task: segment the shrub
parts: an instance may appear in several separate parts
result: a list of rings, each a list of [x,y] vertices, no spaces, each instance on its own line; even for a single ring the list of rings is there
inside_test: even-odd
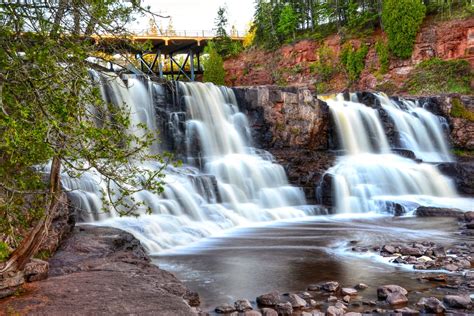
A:
[[[388,46],[384,41],[380,40],[376,42],[375,49],[379,60],[380,66],[380,73],[383,74],[387,73],[389,69],[390,60],[389,59],[389,51]]]
[[[9,257],[10,253],[10,249],[8,245],[4,242],[0,241],[0,261],[4,261],[5,260]]]
[[[459,118],[463,118],[474,122],[474,112],[470,111],[471,110],[466,109],[462,102],[458,99],[454,98],[451,103],[452,103],[451,113],[450,111],[451,116]]]
[[[368,52],[368,45],[362,44],[357,50],[350,44],[344,46],[341,52],[340,59],[341,64],[344,68],[346,72],[351,83],[357,81],[365,67],[365,59]]]
[[[405,83],[403,89],[412,94],[450,93],[472,94],[471,82],[474,78],[474,74],[470,65],[466,60],[451,60],[445,61],[438,58],[434,58],[422,62],[416,66],[414,70],[410,73],[409,78]]]
[[[416,36],[425,16],[426,8],[424,4],[419,0],[385,0],[383,3],[382,16],[382,20],[384,28],[388,36],[388,42],[391,52],[397,57],[405,59],[411,57]]]
[[[225,71],[223,65],[223,60],[212,43],[212,41],[206,48],[206,52],[208,53],[208,57],[203,61],[203,66],[204,70],[203,79],[204,82],[211,82],[217,85],[225,85]]]
[[[336,60],[335,56],[333,52],[327,45],[322,45],[318,50],[318,57],[319,55],[318,61],[309,69],[314,73],[316,73],[320,81],[326,82],[332,79],[337,71]]]

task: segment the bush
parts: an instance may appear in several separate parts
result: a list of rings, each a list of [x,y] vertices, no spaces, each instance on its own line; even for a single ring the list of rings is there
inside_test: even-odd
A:
[[[336,62],[336,58],[333,52],[327,45],[322,45],[318,50],[318,55],[319,57],[317,62],[310,67],[311,72],[316,73],[318,77],[319,81],[327,82],[327,81],[331,80],[337,71]]]
[[[8,259],[8,258],[10,254],[10,249],[8,245],[4,242],[0,241],[0,261],[4,261],[4,260]]]
[[[397,57],[405,59],[411,57],[416,36],[425,16],[426,8],[424,4],[419,0],[385,0],[383,4],[382,17],[383,26],[388,36],[390,50]]]
[[[470,94],[472,93],[471,82],[474,78],[474,75],[471,67],[468,61],[464,60],[451,60],[445,61],[438,58],[434,58],[429,60],[421,62],[410,74],[409,78],[404,85],[404,90],[408,91],[411,94],[453,93]]]
[[[452,117],[462,118],[474,122],[474,112],[470,111],[471,110],[466,109],[462,102],[458,99],[456,98],[452,100],[452,106],[451,111],[450,113]]]
[[[368,52],[368,45],[362,44],[357,50],[350,44],[344,46],[341,52],[340,59],[341,64],[344,68],[346,72],[351,83],[357,81],[365,67],[365,59]]]
[[[384,41],[380,40],[376,42],[375,48],[378,58],[380,65],[380,72],[381,74],[385,74],[388,72],[389,68],[390,61],[389,58],[389,51],[388,46]]]
[[[223,60],[217,51],[213,43],[211,41],[206,48],[206,52],[208,53],[208,57],[203,61],[203,66],[204,70],[203,79],[204,82],[211,82],[217,85],[225,85],[225,71],[223,65]]]

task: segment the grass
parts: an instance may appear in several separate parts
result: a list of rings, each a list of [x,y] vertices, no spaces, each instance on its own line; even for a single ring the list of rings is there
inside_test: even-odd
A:
[[[416,66],[405,83],[403,89],[407,91],[411,94],[455,93],[466,94],[472,94],[471,82],[474,78],[474,74],[470,65],[466,60],[450,60],[446,61],[438,58],[434,58],[423,62],[422,62]]]
[[[458,118],[462,118],[474,122],[474,112],[470,111],[471,110],[466,109],[462,102],[458,99],[456,98],[452,100],[451,116]]]

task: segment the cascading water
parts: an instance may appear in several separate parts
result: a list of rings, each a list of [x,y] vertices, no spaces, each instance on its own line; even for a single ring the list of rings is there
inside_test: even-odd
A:
[[[378,111],[358,102],[356,95],[351,95],[351,101],[345,101],[342,94],[332,98],[326,99],[335,123],[340,143],[345,151],[345,155],[338,158],[336,165],[327,171],[332,178],[336,213],[360,212],[380,212],[393,211],[394,202],[403,207],[405,211],[410,211],[421,205],[456,207],[468,210],[473,204],[472,199],[462,199],[458,197],[451,180],[440,173],[434,165],[418,162],[392,153]],[[441,121],[437,117],[413,103],[405,100],[405,109],[384,95],[377,95],[384,109],[395,123],[405,148],[413,150],[418,157],[445,161],[450,159],[447,145],[442,135]]]
[[[245,116],[240,113],[232,90],[210,84],[194,83],[178,83],[186,108],[186,127],[184,132],[188,150],[187,161],[191,164],[184,167],[166,167],[165,189],[161,197],[144,190],[135,194],[134,198],[139,202],[143,201],[151,210],[151,215],[144,214],[137,218],[119,217],[113,212],[101,213],[103,192],[107,192],[103,180],[93,172],[87,173],[80,179],[63,178],[63,184],[76,207],[82,210],[82,221],[117,227],[132,232],[152,254],[168,248],[184,245],[231,227],[259,222],[299,217],[310,215],[314,209],[307,207],[302,190],[289,185],[283,168],[268,158],[269,154],[258,155],[256,150],[250,147],[250,130]],[[134,127],[144,124],[151,130],[157,132],[155,105],[154,101],[162,87],[153,82],[130,78],[126,84],[119,78],[102,82],[102,91],[105,99],[117,105],[129,107]],[[173,125],[177,137],[183,138],[183,132],[177,128],[180,114],[172,113],[169,124]],[[139,167],[156,170],[162,167],[159,163],[151,161]],[[141,128],[132,128],[130,132],[140,136]]]

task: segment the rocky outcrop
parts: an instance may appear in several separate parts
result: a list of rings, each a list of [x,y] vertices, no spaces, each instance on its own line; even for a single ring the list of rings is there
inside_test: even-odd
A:
[[[324,150],[328,148],[329,140],[329,110],[326,103],[317,99],[309,89],[301,88],[281,88],[274,86],[259,86],[257,87],[235,87],[234,91],[241,111],[247,116],[252,132],[253,139],[257,142],[257,147],[268,150],[275,148],[303,148],[315,150]]]
[[[117,229],[91,226],[81,226],[75,228],[72,236],[63,243],[58,251],[49,262],[50,266],[49,278],[44,281],[32,283],[25,286],[23,295],[3,300],[0,306],[0,314],[14,311],[19,314],[66,315],[108,315],[112,314],[169,315],[194,315],[195,311],[190,305],[198,305],[199,301],[194,293],[188,290],[176,277],[152,264],[140,242],[130,234]]]
[[[354,89],[365,90],[374,90],[377,86],[389,84],[399,88],[417,64],[424,60],[436,57],[447,60],[452,59],[464,59],[474,66],[474,19],[470,18],[463,20],[459,20],[439,22],[428,20],[418,33],[411,58],[406,60],[391,59],[388,73],[382,76],[372,70],[380,67],[375,49],[375,43],[379,40],[386,38],[385,34],[379,30],[372,36],[362,40],[342,38],[338,35],[332,35],[321,41],[309,40],[302,40],[290,45],[285,45],[273,52],[264,51],[256,49],[245,52],[236,57],[225,61],[226,81],[227,85],[238,86],[269,85],[274,84],[289,86],[300,86],[315,88],[317,77],[311,66],[318,60],[318,49],[322,46],[327,46],[337,60],[344,42],[351,42],[357,47],[362,43],[369,44],[369,51],[366,58],[366,66],[359,81],[355,84],[351,85],[343,72],[338,72],[329,85],[332,91],[341,91],[350,86]]]
[[[444,174],[449,177],[454,181],[456,187],[459,192],[465,195],[474,195],[474,159],[468,159],[470,160],[447,163],[443,163],[438,165],[438,169]]]

